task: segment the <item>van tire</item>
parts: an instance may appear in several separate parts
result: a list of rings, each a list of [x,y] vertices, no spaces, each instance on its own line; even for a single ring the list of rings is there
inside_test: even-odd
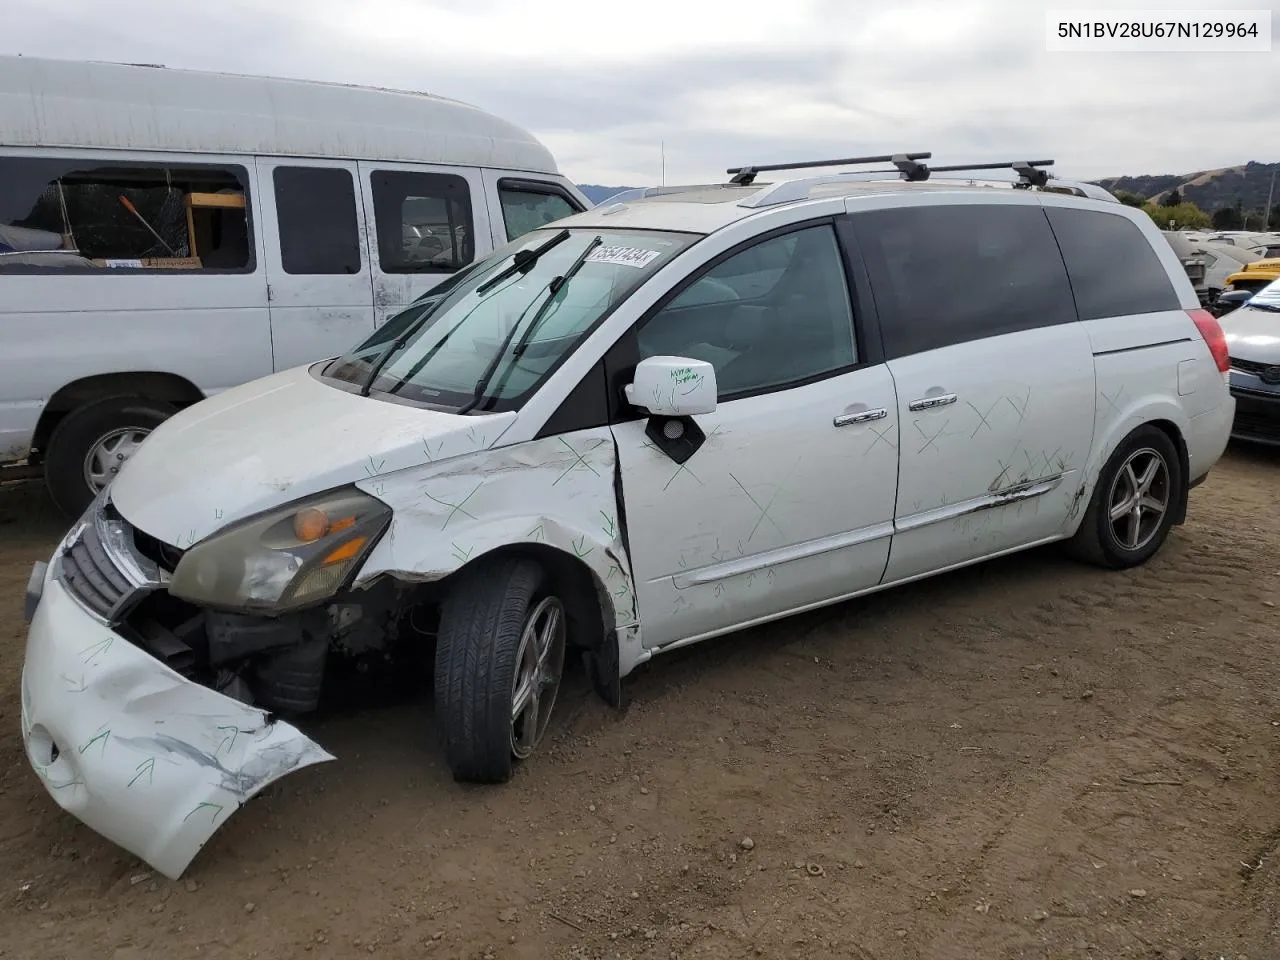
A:
[[[1119,444],[1100,473],[1088,507],[1077,532],[1066,544],[1068,553],[1076,559],[1110,569],[1126,569],[1144,564],[1160,549],[1175,521],[1186,492],[1181,459],[1173,442],[1163,430],[1150,424],[1136,429]],[[1128,517],[1113,522],[1111,518],[1112,506],[1119,508],[1126,500],[1135,476],[1139,477],[1154,461],[1158,461],[1152,489],[1154,500],[1164,500],[1164,510],[1157,523],[1126,542],[1117,531],[1117,526],[1124,527],[1129,521]],[[1134,467],[1134,472],[1122,477],[1127,467]]]
[[[94,402],[78,408],[65,416],[53,430],[44,460],[46,484],[55,503],[62,512],[71,518],[80,517],[97,494],[86,479],[86,458],[103,439],[118,431],[130,429],[147,435],[160,424],[177,412],[177,408],[165,403],[141,397],[115,397]]]
[[[567,641],[564,605],[550,589],[551,581],[543,567],[533,560],[516,557],[481,564],[460,574],[441,606],[435,662],[435,713],[441,744],[455,781],[494,784],[509,781],[517,760],[527,758],[545,733],[563,672]],[[538,683],[540,699],[532,736],[517,746],[517,723],[513,718],[516,684],[522,673],[525,632],[534,633],[544,617],[559,615],[547,671],[554,674],[554,682]]]

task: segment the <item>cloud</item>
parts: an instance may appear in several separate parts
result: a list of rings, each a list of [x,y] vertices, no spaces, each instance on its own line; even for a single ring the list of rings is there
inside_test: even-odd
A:
[[[58,0],[7,0],[0,52],[140,62],[429,90],[475,103],[534,131],[550,146],[565,172],[580,182],[647,184],[661,180],[664,145],[667,182],[720,180],[727,165],[926,148],[938,163],[1052,156],[1060,175],[1087,178],[1138,172],[1181,172],[1280,157],[1280,126],[1274,119],[1274,91],[1280,87],[1280,59],[1273,54],[1049,54],[1045,49],[1044,8],[1011,0],[955,0],[945,5],[908,0],[875,8],[839,0],[797,0],[757,7],[719,0],[653,0],[624,9],[581,0],[278,0],[228,0],[196,7],[163,0]],[[1241,4],[1163,0],[1161,7],[1233,8]]]

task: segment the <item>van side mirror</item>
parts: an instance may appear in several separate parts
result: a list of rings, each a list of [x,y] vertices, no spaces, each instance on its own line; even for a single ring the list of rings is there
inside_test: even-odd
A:
[[[682,357],[659,356],[644,359],[636,365],[632,383],[623,388],[627,401],[656,417],[681,417],[713,413],[716,409],[718,392],[714,367],[711,363]]]

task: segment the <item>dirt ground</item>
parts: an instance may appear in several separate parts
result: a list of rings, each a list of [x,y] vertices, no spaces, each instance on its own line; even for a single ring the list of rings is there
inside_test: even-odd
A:
[[[23,590],[31,561],[46,558],[63,525],[37,486],[0,488],[0,948],[3,958],[486,958],[733,958],[1280,957],[1280,652],[1280,455],[1233,447],[1207,483],[1193,493],[1189,521],[1145,569],[1114,574],[1072,564],[1053,549],[1025,554],[694,648],[650,663],[628,683],[629,709],[617,715],[597,702],[579,677],[562,693],[552,743],[503,788],[462,787],[450,779],[435,746],[429,700],[323,717],[307,730],[340,759],[287,777],[234,816],[175,884],[160,878],[59,810],[27,766],[18,734]]]

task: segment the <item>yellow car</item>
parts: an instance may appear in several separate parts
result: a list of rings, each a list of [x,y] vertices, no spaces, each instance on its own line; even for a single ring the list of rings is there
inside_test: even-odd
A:
[[[1246,290],[1252,292],[1258,292],[1275,280],[1280,279],[1280,257],[1260,259],[1246,264],[1240,270],[1226,277],[1227,290]]]

